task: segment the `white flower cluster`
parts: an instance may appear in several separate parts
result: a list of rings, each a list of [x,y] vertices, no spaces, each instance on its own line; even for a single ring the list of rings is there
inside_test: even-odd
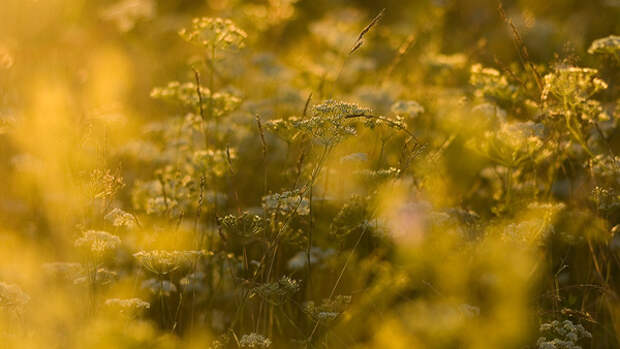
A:
[[[268,121],[264,123],[265,128],[279,136],[281,138],[287,141],[292,141],[300,131],[295,125],[300,121],[300,118],[293,116],[286,119],[273,119]]]
[[[313,112],[314,116],[329,117],[343,118],[349,116],[358,116],[367,115],[371,113],[371,109],[369,108],[362,107],[354,103],[350,103],[341,101],[332,100],[328,100],[323,103],[317,105],[313,107]]]
[[[163,87],[156,87],[152,89],[150,94],[151,98],[169,100],[176,100],[185,104],[196,104],[198,100],[196,85],[192,82],[181,83],[178,81],[172,81]],[[209,89],[201,86],[200,91],[203,96],[207,96],[211,93]]]
[[[249,333],[251,334],[246,334],[242,336],[239,342],[241,348],[267,348],[271,346],[271,340],[262,335],[255,333]]]
[[[152,250],[150,251],[142,251],[132,254],[144,268],[158,275],[166,275],[171,272],[181,268],[188,267],[199,258],[208,254],[205,250],[194,250],[180,251],[176,250],[172,251],[158,250]]]
[[[603,177],[613,179],[618,183],[620,183],[620,156],[616,156],[604,154],[599,154],[594,157],[591,162],[592,171],[595,175],[599,177]]]
[[[173,81],[162,87],[156,87],[151,90],[150,97],[156,99],[173,102],[177,102],[186,107],[193,107],[197,113],[200,109],[200,100],[202,95],[202,106],[204,110],[211,108],[214,117],[219,117],[237,108],[241,102],[241,99],[227,92],[211,92],[207,87],[200,86],[200,97],[197,92],[196,84],[192,82],[188,82],[182,83],[177,81]]]
[[[607,55],[612,56],[620,60],[620,36],[615,35],[611,35],[606,37],[598,39],[592,42],[592,43],[588,50],[588,53],[593,54]]]
[[[604,81],[597,77],[598,70],[590,68],[568,66],[556,68],[555,71],[544,76],[544,88],[542,94],[542,99],[546,100],[552,95],[561,100],[566,99],[568,102],[577,103],[589,98],[597,92],[608,88],[608,86]]]
[[[343,313],[350,304],[352,299],[351,296],[338,295],[333,299],[323,299],[320,305],[315,304],[312,300],[304,303],[304,312],[310,316],[317,321],[328,322],[336,319],[339,315]]]
[[[136,220],[133,215],[118,208],[114,208],[109,212],[105,215],[104,219],[109,221],[116,227],[126,227],[130,229],[136,226]]]
[[[508,241],[522,243],[542,243],[549,235],[554,233],[553,218],[556,214],[565,208],[564,203],[549,203],[533,202],[527,206],[527,211],[529,218],[516,223],[509,224],[504,228],[502,238]]]
[[[301,195],[298,190],[288,191],[280,193],[276,193],[269,195],[263,196],[262,201],[262,205],[265,211],[278,212],[284,215],[295,212],[298,215],[309,215],[309,200]]]
[[[227,150],[217,149],[199,150],[194,152],[192,161],[194,166],[201,174],[206,172],[211,173],[218,177],[223,176],[226,172],[230,170],[228,161],[236,158],[236,150],[231,148]]]
[[[106,300],[105,303],[106,306],[119,309],[121,313],[130,314],[134,314],[150,308],[150,304],[147,302],[139,298],[132,298],[126,299],[112,298]]]
[[[88,250],[96,255],[102,255],[119,247],[121,243],[121,239],[117,236],[104,231],[89,230],[85,232],[84,231],[81,237],[75,240],[74,245],[75,247],[82,248]]]
[[[227,215],[220,219],[219,220],[219,224],[225,233],[232,236],[240,236],[246,238],[251,238],[256,236],[263,232],[265,228],[263,219],[259,216],[245,212],[238,216],[232,215]]]
[[[357,120],[354,118],[363,117],[370,118],[372,111],[370,108],[362,107],[357,104],[340,101],[328,100],[323,103],[316,105],[312,108],[312,117],[306,118],[291,117],[285,120],[278,119],[267,122],[266,127],[287,141],[292,140],[300,133],[311,136],[314,142],[327,146],[336,144],[346,136],[356,134],[355,128],[348,124],[346,120]]]
[[[299,291],[300,285],[298,281],[287,276],[282,276],[282,278],[276,282],[262,284],[258,286],[253,288],[252,291],[264,298],[279,298],[283,297],[290,296]]]
[[[529,220],[516,223],[509,224],[504,228],[502,238],[507,241],[522,243],[529,243],[537,241],[543,241],[547,236],[553,232],[553,226],[541,219],[533,219]]]
[[[94,169],[90,174],[89,183],[90,191],[95,199],[105,199],[114,196],[125,184],[123,178],[109,169]]]
[[[484,67],[480,64],[473,64],[470,69],[470,83],[477,88],[476,94],[481,97],[482,96],[505,100],[514,100],[517,95],[517,88],[509,83],[508,79],[497,70],[493,68]]]
[[[186,41],[196,45],[207,47],[209,46],[217,48],[243,48],[245,44],[245,40],[247,36],[246,32],[237,27],[230,19],[201,17],[203,18],[193,18],[190,30],[185,28],[179,31],[179,35]]]
[[[544,126],[539,123],[535,123],[531,121],[525,122],[503,122],[498,129],[487,131],[479,138],[473,139],[467,143],[473,149],[483,154],[492,160],[502,165],[509,167],[517,166],[527,159],[536,160],[540,159],[547,154],[541,151],[544,144],[542,140],[544,133]]]
[[[372,182],[386,180],[384,179],[396,178],[400,175],[401,171],[400,169],[394,167],[390,167],[385,169],[371,170],[372,169],[355,170],[352,174],[358,175],[365,180]]]
[[[556,337],[552,339],[548,339],[544,336],[540,337],[537,342],[537,349],[579,349],[583,348],[576,343],[583,338],[592,338],[591,333],[586,330],[581,324],[574,325],[569,319],[562,322],[555,320],[549,323],[543,323],[540,327],[540,332],[549,336]]]
[[[620,197],[613,188],[607,188],[599,186],[595,186],[592,190],[591,198],[596,204],[599,210],[604,211],[611,211],[620,208]]]

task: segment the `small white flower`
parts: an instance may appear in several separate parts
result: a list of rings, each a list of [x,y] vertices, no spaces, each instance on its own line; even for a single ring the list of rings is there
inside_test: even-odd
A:
[[[256,333],[252,333],[243,335],[239,343],[242,348],[266,348],[270,347],[271,343],[272,343],[270,339]]]
[[[120,238],[117,236],[104,231],[89,230],[84,232],[81,237],[75,240],[74,245],[76,247],[84,248],[95,254],[100,255],[117,248],[120,246],[121,242]]]

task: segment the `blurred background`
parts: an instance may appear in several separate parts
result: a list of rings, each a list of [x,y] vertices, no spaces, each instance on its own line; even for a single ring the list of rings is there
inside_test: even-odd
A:
[[[303,174],[300,146],[271,132],[258,136],[254,117],[257,113],[270,131],[270,121],[301,115],[307,102],[311,107],[331,98],[368,106],[378,115],[394,115],[393,105],[400,100],[419,101],[425,116],[405,123],[425,145],[420,149],[408,149],[402,135],[393,136],[383,129],[359,132],[358,138],[331,148],[315,190],[317,206],[308,221],[295,222],[300,231],[316,229],[315,244],[323,249],[326,268],[311,278],[302,273],[293,274],[305,286],[294,302],[332,300],[332,285],[341,285],[338,295],[353,295],[352,308],[326,328],[289,309],[269,316],[272,347],[319,346],[397,348],[513,348],[536,347],[540,324],[563,318],[584,325],[595,337],[583,347],[618,348],[617,254],[612,251],[599,261],[591,256],[618,243],[609,232],[617,224],[618,210],[604,216],[585,207],[591,190],[581,153],[550,159],[569,168],[536,175],[549,177],[549,189],[524,189],[529,183],[512,183],[521,206],[507,200],[490,176],[508,177],[483,156],[466,148],[469,141],[483,137],[474,124],[481,113],[471,109],[485,101],[470,83],[474,63],[515,74],[514,80],[529,79],[515,35],[493,0],[340,1],[336,0],[177,0],[2,0],[0,7],[0,282],[4,282],[0,302],[7,310],[17,291],[7,285],[19,285],[29,300],[24,310],[3,317],[8,331],[1,330],[11,347],[206,347],[227,333],[230,347],[241,347],[241,333],[264,332],[250,314],[236,321],[237,279],[233,278],[222,300],[206,292],[204,303],[190,305],[173,296],[163,305],[163,281],[151,296],[139,285],[145,278],[130,254],[149,248],[210,250],[234,261],[253,259],[260,264],[261,251],[222,248],[220,220],[205,221],[203,230],[216,240],[196,247],[192,233],[194,207],[166,220],[140,202],[148,181],[156,181],[178,164],[167,157],[176,146],[175,129],[194,108],[153,99],[152,88],[166,86],[169,81],[194,82],[198,73],[204,86],[230,96],[238,106],[207,126],[211,130],[213,151],[222,151],[211,187],[215,216],[259,211],[265,195],[294,187],[295,170]],[[605,131],[610,150],[620,149],[620,137],[617,131],[618,68],[586,52],[594,40],[620,32],[620,1],[613,0],[502,1],[504,14],[514,25],[531,61],[543,77],[556,63],[596,68],[609,86],[600,96],[612,119]],[[114,270],[116,282],[100,289],[101,300],[81,286],[67,287],[47,277],[42,266],[55,262],[95,263],[75,250],[76,239],[90,229],[107,231],[120,236],[125,248],[106,266]],[[565,205],[555,231],[603,237],[593,242],[532,243],[526,248],[513,248],[503,239],[437,237],[427,240],[423,221],[434,214],[461,218],[455,226],[430,229],[461,232],[514,228],[533,217],[555,217],[560,210],[555,205]],[[245,46],[236,52],[220,51],[213,67],[204,62],[205,51],[182,40],[178,33],[197,17],[229,18],[246,33]],[[406,235],[348,235],[336,241],[332,222],[344,205],[354,205],[353,195],[392,231]],[[93,308],[93,303],[128,296],[153,297],[144,322],[117,322]],[[539,122],[541,103],[527,110],[527,95],[518,104],[497,99],[490,102],[510,120]],[[388,184],[352,179],[353,170],[386,170],[399,167],[407,174]],[[108,215],[115,207],[132,213],[140,226],[132,231],[112,223]],[[309,241],[292,239],[282,256],[282,270]],[[384,16],[363,38],[364,44],[349,54],[361,30],[385,7]],[[368,165],[351,164],[341,158],[352,153],[369,154]],[[402,166],[401,152],[420,152],[410,170]],[[186,321],[170,331],[172,321],[161,314],[178,312]],[[560,294],[561,288],[593,284],[587,291]],[[527,201],[553,205],[521,210]],[[321,152],[313,150],[305,155],[317,162]],[[533,80],[524,85],[539,97]],[[201,178],[190,175],[193,185],[201,188]],[[218,207],[219,191],[228,201]],[[268,147],[268,164],[259,149]],[[195,305],[202,317],[188,314]],[[233,161],[224,153],[234,147]],[[99,267],[90,277],[96,285]],[[463,223],[475,215],[477,224]],[[181,275],[172,285],[181,288]],[[315,332],[322,342],[311,342]]]

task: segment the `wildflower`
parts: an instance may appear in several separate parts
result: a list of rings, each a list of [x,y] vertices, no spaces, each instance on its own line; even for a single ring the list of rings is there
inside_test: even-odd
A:
[[[501,77],[500,73],[496,69],[492,68],[483,67],[482,65],[478,64],[474,64],[471,68],[472,75],[473,74],[480,74],[481,76],[492,77]]]
[[[132,254],[144,268],[160,276],[166,275],[173,271],[191,266],[199,257],[207,255],[207,251],[202,250],[174,251],[156,250],[150,251],[142,251]]]
[[[616,179],[616,183],[620,183],[620,156],[615,156],[604,154],[599,154],[594,157],[591,161],[591,165],[593,173],[597,176],[603,178]]]
[[[244,212],[241,216],[228,215],[219,219],[219,223],[225,233],[234,236],[240,236],[246,238],[252,238],[263,232],[265,228],[263,219],[259,216],[250,214],[248,212]]]
[[[320,305],[316,305],[314,301],[309,301],[304,303],[304,312],[314,319],[319,321],[328,322],[336,319],[339,315],[343,313],[351,302],[351,297],[349,296],[338,295],[333,299],[323,299]]]
[[[294,190],[263,196],[262,201],[262,206],[266,211],[277,212],[284,215],[292,213],[299,215],[309,215],[309,200],[306,198],[301,196],[301,194],[298,190]]]
[[[575,349],[582,348],[576,343],[585,338],[592,338],[591,333],[586,330],[583,326],[579,324],[575,325],[572,321],[568,320],[561,322],[555,320],[551,322],[541,324],[540,328],[540,332],[546,335],[540,337],[537,342],[537,349]]]
[[[552,96],[558,98],[559,100],[570,104],[581,103],[596,93],[607,88],[607,84],[595,75],[599,74],[597,69],[568,66],[563,66],[555,69],[555,71],[544,76],[544,87],[541,98],[544,102]]]
[[[106,199],[115,195],[119,190],[125,186],[123,178],[117,174],[112,173],[112,171],[108,169],[95,169],[90,173],[89,186],[92,194],[95,199]]]
[[[130,229],[136,226],[136,219],[133,215],[118,208],[114,208],[103,217],[107,220],[112,222],[113,226],[118,227],[124,226]]]
[[[265,128],[274,133],[281,138],[286,141],[290,141],[294,140],[301,131],[297,128],[297,124],[300,120],[300,118],[293,116],[286,119],[273,119],[268,121],[264,123]]]
[[[512,102],[516,101],[519,95],[518,88],[508,82],[508,79],[497,70],[493,68],[484,67],[479,64],[474,64],[470,69],[470,82],[476,89],[476,94],[482,97],[485,97],[503,102]]]
[[[262,285],[252,288],[252,291],[257,294],[258,294],[264,298],[281,298],[285,297],[290,296],[299,291],[300,287],[299,282],[284,275],[281,279],[276,282],[262,284]]]
[[[136,314],[142,311],[146,310],[150,308],[150,303],[146,302],[139,298],[132,298],[126,299],[112,298],[105,301],[105,305],[109,307],[118,309],[121,313],[126,314]]]
[[[541,138],[544,132],[544,128],[542,124],[530,122],[505,122],[500,125],[499,129],[485,132],[482,138],[470,140],[469,145],[491,159],[505,166],[510,167],[517,166],[526,160],[537,160],[546,154],[540,151],[543,146],[543,142]]]
[[[321,311],[316,314],[316,318],[320,321],[331,321],[338,317],[340,314],[341,313],[333,312]]]
[[[356,134],[355,130],[348,122],[351,118],[369,116],[371,112],[371,108],[366,108],[353,103],[332,100],[328,100],[323,103],[314,106],[312,110],[313,117],[305,119],[289,119],[288,121],[293,128],[312,137],[315,142],[325,146],[329,146],[339,143],[344,137]]]
[[[243,48],[247,34],[239,28],[229,19],[201,17],[203,18],[193,18],[190,29],[183,28],[179,31],[179,35],[186,41],[199,46],[219,48]]]
[[[609,36],[595,40],[592,43],[588,50],[588,53],[591,54],[606,55],[614,57],[620,62],[620,36],[614,35],[609,35]]]
[[[507,240],[522,242],[541,241],[547,236],[553,232],[553,226],[540,219],[534,219],[516,223],[511,223],[504,228],[503,234],[503,238]]]
[[[208,171],[208,173],[212,173],[219,178],[229,171],[229,159],[231,160],[236,159],[236,149],[222,150],[214,150],[210,149],[208,150],[199,150],[194,152],[192,161],[197,170],[201,173]]]
[[[195,113],[199,113],[201,108],[200,103],[201,100],[197,93],[196,83],[192,82],[181,83],[177,81],[173,81],[168,83],[165,87],[157,87],[152,89],[150,96],[155,99],[160,99],[166,101],[178,103],[186,107],[192,107]],[[241,99],[235,95],[225,92],[211,92],[208,88],[201,86],[200,91],[202,97],[202,109],[210,108],[213,116],[218,118],[236,109],[241,104]]]
[[[330,230],[331,233],[342,239],[345,238],[351,234],[359,234],[360,230],[367,228],[366,224],[369,219],[371,219],[371,214],[368,209],[368,201],[364,198],[357,196],[352,196],[342,207],[333,219]]]
[[[353,172],[356,176],[357,175],[370,182],[374,182],[383,180],[391,178],[395,178],[399,176],[401,171],[397,168],[394,167],[390,167],[386,169],[370,170],[371,169],[357,170]]]
[[[246,334],[242,336],[239,342],[242,348],[266,348],[270,347],[271,343],[272,343],[270,339],[265,337],[262,335],[255,333],[249,333],[251,334]]]
[[[617,194],[613,188],[607,188],[596,186],[592,190],[591,198],[596,204],[598,209],[602,211],[611,211],[615,209],[620,208],[620,195]]]
[[[104,254],[119,247],[121,243],[121,241],[119,237],[104,231],[87,230],[89,231],[84,232],[81,237],[75,240],[74,246],[88,250],[94,254],[99,256]]]
[[[359,116],[366,115],[371,113],[371,109],[362,107],[354,103],[345,102],[332,100],[328,100],[323,103],[317,105],[313,107],[313,114],[316,116],[332,118],[343,118],[349,116]]]

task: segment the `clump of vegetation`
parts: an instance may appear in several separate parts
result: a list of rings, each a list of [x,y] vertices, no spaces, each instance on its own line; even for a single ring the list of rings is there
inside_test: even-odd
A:
[[[614,3],[554,2],[543,7],[530,1],[511,2],[387,1],[382,9],[367,1],[313,2],[300,0],[169,2],[151,0],[67,1],[62,11],[45,2],[9,1],[0,18],[0,90],[0,304],[0,342],[7,348],[583,348],[619,347],[620,209],[619,41]]]

